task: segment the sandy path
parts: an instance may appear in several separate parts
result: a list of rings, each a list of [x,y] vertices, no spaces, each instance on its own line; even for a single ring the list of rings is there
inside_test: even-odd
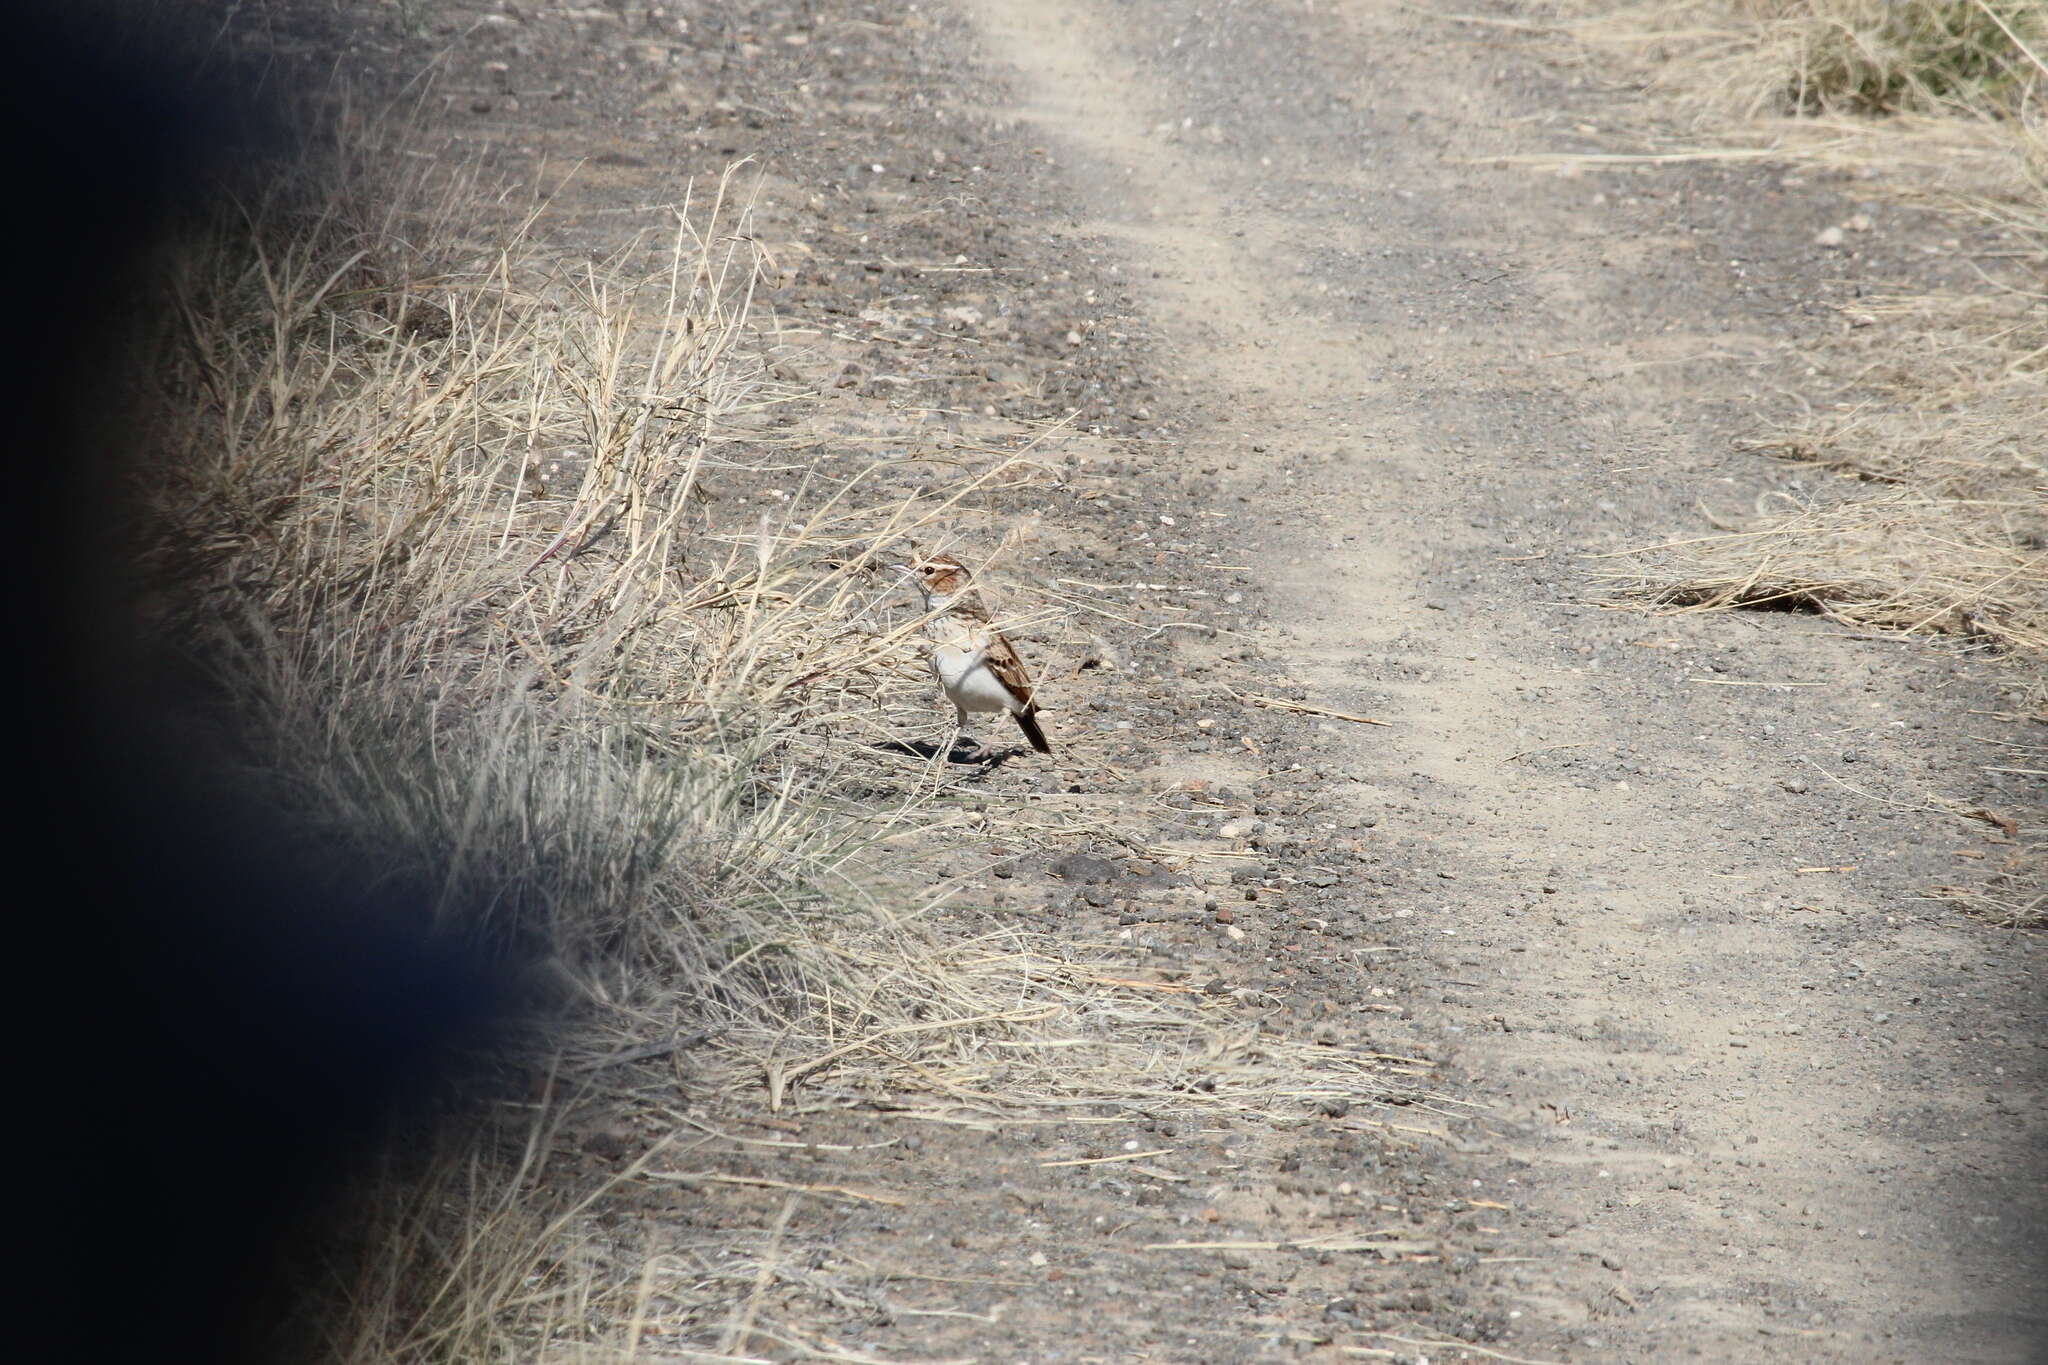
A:
[[[1551,77],[1387,5],[1252,7],[985,0],[977,8],[992,64],[1019,73],[1015,108],[1067,167],[1081,230],[1113,244],[1178,373],[1202,398],[1182,459],[1225,469],[1223,544],[1270,576],[1265,648],[1322,699],[1393,718],[1394,730],[1328,727],[1333,799],[1372,814],[1413,875],[1385,904],[1425,970],[1403,987],[1495,1106],[1494,1144],[1470,1156],[1472,1179],[1538,1216],[1556,1253],[1522,1279],[1524,1330],[1574,1359],[2008,1360],[2026,1358],[2027,1264],[2038,1264],[2041,1193],[2027,1178],[2029,1091],[2041,1070],[2024,1018],[2040,956],[1905,899],[1963,832],[1936,818],[1895,819],[1826,776],[1862,747],[1938,771],[1954,738],[1915,728],[1944,663],[1797,622],[1657,620],[1595,610],[1581,553],[1662,537],[1708,480],[1757,477],[1719,454],[1728,388],[1671,359],[1740,347],[1774,325],[1659,232],[1682,235],[1687,194],[1728,196],[1717,181],[1647,206],[1621,234],[1584,183],[1460,163],[1540,143]]]

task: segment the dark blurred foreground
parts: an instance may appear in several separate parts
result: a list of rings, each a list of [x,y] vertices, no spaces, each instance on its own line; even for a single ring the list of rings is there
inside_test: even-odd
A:
[[[499,984],[481,962],[408,926],[403,894],[379,886],[380,869],[346,865],[233,781],[233,718],[218,716],[201,662],[147,648],[136,626],[135,512],[119,492],[126,481],[174,476],[146,463],[149,375],[132,373],[133,339],[163,300],[149,276],[164,247],[216,206],[223,189],[252,189],[288,143],[287,124],[267,97],[279,74],[235,68],[218,49],[215,6],[179,10],[211,22],[180,30],[157,5],[60,6],[11,19],[12,71],[0,90],[16,247],[0,281],[6,297],[3,386],[17,496],[12,524],[21,850],[18,966],[28,982],[13,1035],[29,1066],[13,1107],[30,1149],[13,1174],[30,1196],[18,1240],[32,1268],[20,1302],[38,1340],[22,1358],[253,1359],[250,1336],[277,1307],[273,1277],[316,1208],[346,1198],[346,1176],[371,1143],[429,1121],[453,1078],[452,1059],[487,1041],[501,1019]]]

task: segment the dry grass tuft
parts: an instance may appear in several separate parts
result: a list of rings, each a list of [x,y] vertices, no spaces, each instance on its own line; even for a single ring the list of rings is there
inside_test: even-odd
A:
[[[2035,298],[2004,293],[1987,296],[1899,297],[1872,301],[1824,359],[1833,382],[1769,437],[1743,443],[1748,449],[1845,476],[1821,503],[1766,499],[1750,526],[1649,551],[1616,578],[1625,591],[1658,603],[1697,609],[1768,607],[1811,610],[1865,630],[1949,634],[1979,640],[2037,664],[2048,656],[2048,459],[2036,420],[2048,402],[2048,333]]]
[[[441,925],[509,950],[549,954],[576,973],[631,962],[731,984],[728,959],[781,932],[849,856],[848,822],[819,817],[856,777],[861,748],[921,697],[906,646],[916,622],[880,606],[896,589],[872,573],[876,552],[1036,476],[1025,455],[969,451],[944,498],[917,504],[879,489],[874,461],[791,460],[759,420],[790,396],[770,383],[747,329],[757,256],[729,181],[679,209],[660,273],[626,279],[621,265],[561,267],[515,225],[510,243],[428,259],[408,244],[472,240],[478,229],[457,217],[473,186],[375,183],[358,163],[326,200],[260,204],[177,263],[177,333],[163,340],[170,477],[147,491],[158,533],[149,553],[167,590],[164,629],[208,644],[252,746],[251,765],[274,779],[281,798],[417,888]],[[368,130],[343,142],[366,162],[381,144]],[[409,206],[361,223],[364,203]]]
[[[1907,634],[1944,633],[1986,641],[2008,650],[2048,653],[2048,552],[2038,530],[2018,534],[1998,514],[2028,511],[1935,499],[1906,489],[1768,519],[1763,527],[1638,551],[1640,566],[1617,574],[1626,590],[1658,603],[1699,611],[1736,607],[1810,610],[1858,628]]]
[[[2006,0],[1831,0],[1824,5],[1805,0],[1749,0],[1758,23],[1773,32],[1792,74],[1782,87],[1789,107],[1796,113],[1845,108],[1862,114],[1952,108],[2018,111],[2041,73],[2031,53],[2048,48],[2048,19],[2037,5]]]
[[[1614,580],[1629,595],[1695,610],[1758,606],[1811,610],[1865,630],[1956,635],[1990,644],[2037,673],[2048,658],[2048,453],[2042,445],[2037,416],[2048,403],[2047,339],[2034,300],[2008,295],[1877,300],[1822,360],[1833,383],[1747,448],[1843,476],[1814,501],[1766,498],[1748,525],[1643,551]]]

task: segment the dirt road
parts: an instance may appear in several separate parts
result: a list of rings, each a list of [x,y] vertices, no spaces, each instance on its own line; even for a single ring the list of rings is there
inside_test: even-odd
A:
[[[1110,246],[1162,340],[1163,361],[1200,395],[1176,459],[1225,470],[1231,516],[1215,532],[1233,560],[1257,566],[1267,652],[1330,706],[1392,718],[1392,730],[1324,725],[1335,805],[1407,833],[1438,883],[1398,898],[1410,943],[1429,939],[1450,980],[1410,984],[1503,1123],[1462,1175],[1533,1206],[1553,1261],[1523,1285],[1529,1336],[1576,1359],[2016,1360],[2047,1326],[2041,1294],[2039,947],[1956,922],[1911,896],[1972,833],[1955,822],[1900,815],[1875,794],[1956,780],[1973,683],[1937,654],[1857,640],[1801,620],[1655,619],[1597,609],[1588,553],[1702,528],[1687,505],[1783,477],[1722,454],[1751,382],[1710,358],[1759,352],[1813,322],[1796,307],[1855,284],[1805,245],[1834,191],[1782,192],[1775,172],[1701,169],[1577,179],[1488,163],[1496,155],[1577,147],[1571,124],[1607,121],[1602,102],[1505,44],[1386,3],[1289,6],[983,0],[975,13],[993,69],[1017,73],[1013,113],[1062,161],[1080,231]]]
[[[493,173],[558,188],[539,230],[595,257],[620,251],[648,214],[748,154],[768,168],[756,228],[790,268],[764,296],[815,399],[819,441],[1078,414],[1074,456],[1023,545],[1147,629],[1101,626],[1129,669],[1047,668],[1054,763],[1011,763],[960,801],[1075,810],[1226,848],[1243,873],[1184,888],[1105,844],[1096,885],[1053,851],[959,845],[945,868],[988,915],[1111,945],[1265,1014],[1250,1030],[1432,1059],[1456,1122],[1330,1112],[1286,1125],[1225,1118],[1200,1127],[1132,1113],[923,1122],[851,1091],[732,1144],[732,1190],[648,1191],[607,1254],[647,1261],[745,1229],[770,1251],[737,1271],[752,1321],[778,1247],[851,1358],[1209,1362],[1303,1358],[1919,1362],[2031,1360],[2044,1316],[2042,944],[1979,926],[1920,893],[1983,855],[1990,826],[1927,807],[1928,794],[1984,802],[1980,737],[2015,709],[1995,675],[1940,647],[1861,638],[1801,615],[1653,617],[1607,605],[1596,555],[1693,533],[1811,475],[1732,451],[1761,403],[1798,384],[1800,346],[1881,269],[1872,256],[1816,250],[1815,230],[1865,208],[1859,184],[1755,161],[1560,167],[1502,156],[1627,149],[1620,128],[1655,116],[1493,23],[1436,21],[1391,0],[964,0],[920,7],[763,1],[730,5],[438,5],[428,34],[387,32],[379,61],[435,71],[444,117]],[[674,1125],[625,1103],[594,1164]],[[1879,209],[1888,269],[1947,269]],[[1390,724],[1238,707],[1247,690]],[[1332,1254],[1316,1237],[1364,1229],[1373,1249]],[[1156,627],[1166,590],[1200,610]],[[780,1190],[837,1191],[798,1209]]]

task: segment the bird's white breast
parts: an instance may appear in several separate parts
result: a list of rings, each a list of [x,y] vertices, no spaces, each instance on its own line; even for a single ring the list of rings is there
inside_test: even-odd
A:
[[[1019,705],[1007,688],[987,666],[985,661],[973,662],[977,650],[952,643],[940,643],[933,649],[932,662],[934,671],[946,695],[957,705],[969,711],[1016,711]]]

